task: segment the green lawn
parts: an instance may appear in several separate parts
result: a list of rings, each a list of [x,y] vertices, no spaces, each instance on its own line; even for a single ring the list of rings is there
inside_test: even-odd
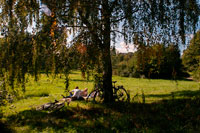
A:
[[[130,92],[131,100],[131,104],[121,103],[117,103],[109,105],[97,104],[81,101],[73,101],[68,107],[66,104],[64,108],[57,112],[49,113],[46,111],[37,111],[34,109],[38,106],[56,99],[62,99],[61,94],[67,95],[64,89],[65,88],[64,81],[64,77],[57,76],[54,80],[51,76],[41,75],[40,79],[37,83],[31,78],[29,78],[29,82],[26,84],[27,88],[24,98],[1,108],[3,116],[1,117],[0,128],[6,126],[8,131],[23,132],[141,132],[146,131],[150,132],[171,131],[200,131],[200,111],[199,107],[200,103],[199,97],[200,95],[198,83],[193,81],[179,80],[176,82],[172,80],[150,79],[145,79],[127,78],[115,76],[112,79],[117,81],[116,85],[122,85]],[[77,86],[82,89],[87,88],[91,91],[93,87],[93,81],[91,80],[87,81],[81,77],[80,72],[74,72],[70,74],[70,85],[69,90],[73,89]]]
[[[172,98],[172,96],[173,94],[175,98],[184,98],[188,97],[189,98],[198,95],[199,85],[197,82],[184,80],[178,80],[176,81],[172,80],[154,79],[144,79],[128,78],[115,76],[114,75],[113,80],[119,81],[117,82],[120,86],[121,83],[127,90],[129,90],[132,98],[133,97],[137,94],[140,96],[141,96],[143,91],[143,95],[144,94],[146,102],[149,103],[155,102],[159,100],[168,99]]]

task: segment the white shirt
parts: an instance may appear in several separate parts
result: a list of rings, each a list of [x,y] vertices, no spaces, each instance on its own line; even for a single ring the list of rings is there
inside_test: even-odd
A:
[[[70,92],[74,92],[72,97],[76,97],[78,98],[82,95],[80,95],[82,91],[78,89],[74,89]]]

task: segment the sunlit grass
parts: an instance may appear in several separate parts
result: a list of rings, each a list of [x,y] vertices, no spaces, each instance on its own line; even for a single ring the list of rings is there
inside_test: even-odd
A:
[[[113,80],[119,81],[116,83],[119,85],[123,85],[126,89],[130,91],[131,97],[133,97],[138,94],[140,96],[141,96],[143,92],[146,99],[146,102],[154,102],[158,100],[167,99],[171,98],[173,94],[176,98],[184,97],[188,97],[185,95],[181,95],[180,93],[184,91],[197,91],[199,90],[199,86],[197,82],[193,81],[181,80],[173,80],[155,79],[144,79],[132,78],[128,78],[116,76],[115,77],[114,75]],[[153,96],[155,97],[150,97]]]
[[[26,91],[23,97],[19,100],[17,100],[1,108],[3,115],[2,121],[6,123],[9,122],[9,126],[13,130],[17,132],[62,132],[73,132],[82,131],[82,127],[89,129],[84,129],[83,131],[92,131],[94,127],[97,130],[101,132],[101,127],[103,132],[118,131],[122,131],[126,129],[125,127],[134,119],[139,121],[140,124],[144,122],[143,120],[138,120],[139,116],[142,117],[147,117],[142,114],[145,110],[142,112],[139,111],[144,107],[135,108],[135,104],[142,103],[144,102],[142,96],[145,98],[145,103],[150,103],[168,99],[168,100],[184,98],[191,98],[200,96],[198,83],[192,81],[180,80],[176,81],[172,80],[154,79],[146,79],[128,78],[116,76],[113,76],[113,80],[117,81],[116,85],[122,85],[130,92],[131,100],[130,108],[128,106],[120,108],[121,105],[115,109],[99,104],[94,104],[89,102],[81,101],[72,101],[69,106],[65,105],[65,107],[59,112],[55,114],[49,114],[45,111],[39,112],[35,111],[35,108],[43,104],[48,102],[52,102],[56,99],[58,100],[62,98],[61,94],[62,95],[69,95],[65,90],[65,81],[64,76],[58,75],[55,79],[51,76],[47,76],[42,73],[38,82],[35,82],[33,77],[29,77],[28,81],[26,85]],[[82,78],[80,72],[76,71],[70,74],[70,83],[69,90],[74,89],[77,85],[81,89],[88,88],[90,92],[93,88],[93,82],[92,78],[88,81]],[[151,109],[160,111],[165,109],[160,105],[158,106],[153,103]],[[135,126],[136,128],[140,127],[145,128],[145,125],[138,125],[135,121]],[[132,113],[130,118],[129,112],[134,106],[134,111]],[[144,108],[149,108],[149,104]],[[144,131],[147,129],[139,129]],[[157,130],[152,129],[152,131],[156,131]],[[134,132],[135,130],[129,130]],[[134,115],[139,115],[138,117]],[[111,122],[114,120],[116,122]],[[160,118],[156,119],[159,120]]]
[[[141,97],[144,92],[145,100],[148,103],[155,102],[159,100],[168,99],[172,98],[173,94],[175,98],[186,97],[188,96],[186,95],[182,95],[181,92],[185,92],[187,91],[189,93],[193,91],[195,96],[195,91],[198,91],[198,83],[191,81],[178,80],[178,81],[171,80],[155,79],[144,79],[130,78],[115,76],[113,76],[113,80],[117,80],[116,86],[119,85],[123,85],[125,89],[129,91],[131,96],[132,102],[142,102],[142,101]],[[57,100],[62,98],[61,94],[62,95],[68,95],[68,94],[65,90],[64,78],[63,74],[62,76],[58,75],[55,79],[51,76],[46,76],[45,74],[41,74],[39,78],[39,81],[35,82],[34,78],[30,77],[26,85],[26,91],[24,97],[24,99],[22,99],[11,104],[5,107],[4,112],[6,112],[6,114],[10,114],[9,113],[10,108],[16,107],[14,110],[18,112],[23,110],[32,108],[38,106],[47,102],[51,102],[57,99]],[[91,76],[91,80],[87,81],[87,80],[82,78],[80,72],[74,71],[74,72],[70,74],[70,83],[69,90],[70,90],[74,89],[77,85],[81,89],[88,88],[90,93],[93,88],[93,81]],[[191,93],[190,97],[194,96]],[[73,106],[73,102],[72,104],[69,106]],[[134,96],[136,98],[133,100]],[[11,112],[13,112],[13,109],[12,110]],[[9,107],[12,106],[14,107]]]

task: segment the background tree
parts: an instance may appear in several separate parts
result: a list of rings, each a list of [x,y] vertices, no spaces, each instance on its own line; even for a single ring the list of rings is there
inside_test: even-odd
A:
[[[172,44],[168,46],[164,46],[163,44],[155,44],[151,46],[149,46],[141,45],[135,53],[119,54],[114,55],[116,56],[112,56],[113,61],[114,59],[113,66],[113,72],[118,75],[128,77],[137,77],[156,78],[161,78],[168,79],[173,78],[173,79],[184,76],[182,68],[183,70],[182,62],[180,56],[180,52],[178,46],[176,46]]]
[[[200,77],[200,70],[199,72],[200,68],[200,31],[198,31],[194,36],[190,42],[189,46],[187,48],[183,53],[182,60],[183,58],[183,63],[187,70],[192,74],[195,79],[195,76],[198,80]]]

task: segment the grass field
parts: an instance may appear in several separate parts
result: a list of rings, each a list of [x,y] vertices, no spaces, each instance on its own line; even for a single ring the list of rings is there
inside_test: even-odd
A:
[[[117,81],[117,85],[122,85],[130,92],[131,100],[131,104],[121,103],[117,103],[109,105],[98,104],[82,101],[72,101],[69,106],[65,105],[65,107],[59,111],[51,113],[44,111],[37,111],[34,109],[38,106],[56,99],[62,99],[61,94],[67,95],[65,91],[64,78],[59,76],[54,79],[45,75],[41,75],[40,79],[37,83],[31,78],[29,78],[29,82],[26,84],[27,88],[26,92],[23,98],[13,103],[3,107],[1,109],[3,115],[1,119],[0,127],[3,131],[26,132],[141,132],[148,131],[146,132],[174,131],[200,131],[200,111],[199,106],[200,104],[199,95],[200,97],[199,84],[193,81],[181,80],[176,81],[170,80],[162,80],[126,78],[115,76],[112,78]],[[93,87],[93,83],[92,79],[88,81],[82,78],[80,72],[74,72],[70,74],[70,90],[74,89],[77,86],[82,89],[87,88],[91,91]]]

